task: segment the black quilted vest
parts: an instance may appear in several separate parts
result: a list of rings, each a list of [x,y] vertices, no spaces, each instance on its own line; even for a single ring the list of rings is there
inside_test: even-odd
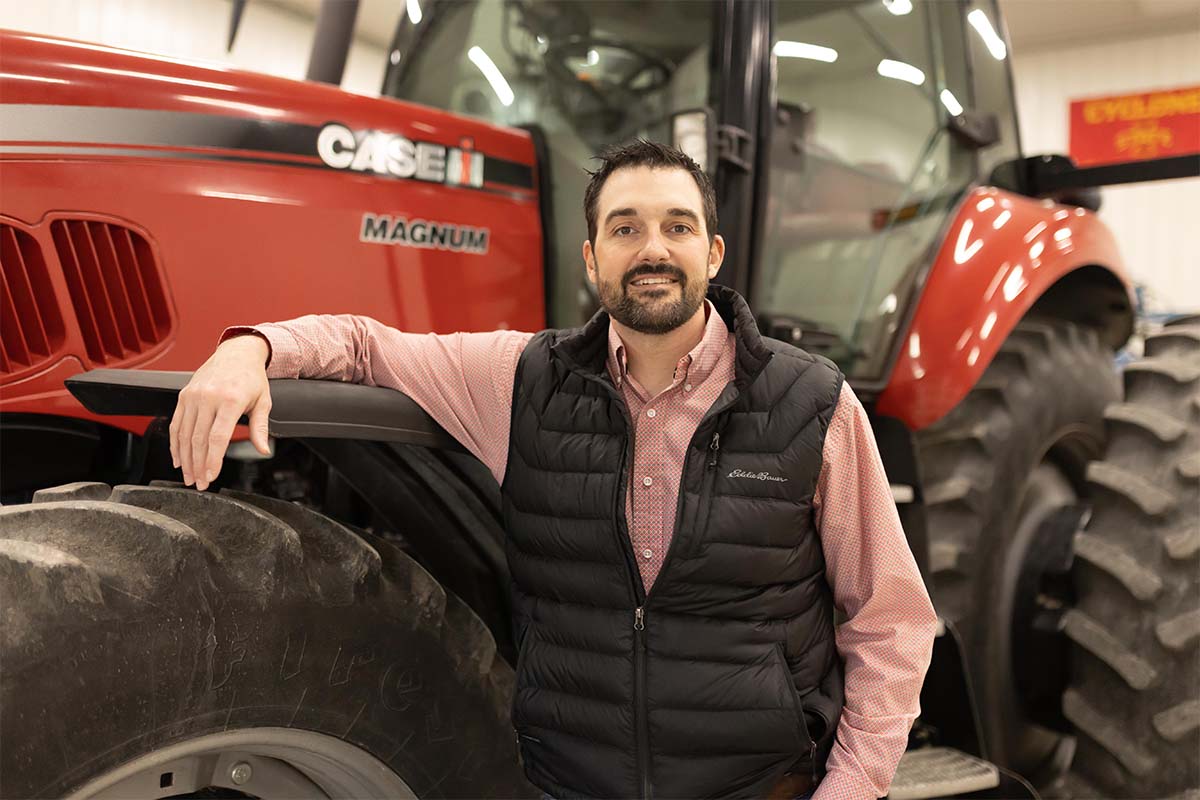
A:
[[[703,419],[686,453],[675,529],[663,567],[647,596],[636,564],[624,513],[633,446],[627,406],[606,371],[608,315],[601,310],[584,328],[539,333],[527,346],[517,368],[511,436],[503,496],[518,656],[512,719],[527,777],[556,798],[762,798],[788,768],[822,774],[843,704],[843,667],[834,645],[833,604],[811,502],[822,461],[823,440],[844,378],[830,361],[760,335],[745,300],[728,288],[712,286],[708,296],[736,338],[735,376]]]

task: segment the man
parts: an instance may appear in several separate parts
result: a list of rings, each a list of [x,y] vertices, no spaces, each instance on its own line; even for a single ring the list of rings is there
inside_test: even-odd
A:
[[[237,418],[248,412],[254,445],[267,453],[268,377],[336,379],[392,387],[408,394],[490,467],[502,487],[519,656],[513,718],[527,776],[552,797],[807,797],[814,789],[817,800],[884,796],[906,744],[931,652],[936,618],[901,528],[864,411],[834,364],[761,335],[744,300],[730,289],[709,286],[723,260],[712,186],[695,161],[667,146],[640,141],[605,153],[584,197],[588,234],[581,253],[604,308],[582,329],[538,333],[405,334],[365,317],[320,315],[226,331],[217,350],[184,388],[170,429],[173,460],[201,491],[215,478]],[[835,606],[847,619],[834,629]]]

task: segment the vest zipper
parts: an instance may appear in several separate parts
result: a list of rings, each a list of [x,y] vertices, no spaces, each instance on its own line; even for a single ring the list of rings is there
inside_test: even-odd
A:
[[[717,464],[718,456],[720,447],[719,436],[719,432],[714,431],[709,447],[710,453],[709,459],[707,465],[707,469],[714,469]]]
[[[618,487],[613,512],[614,529],[617,534],[628,565],[636,604],[634,625],[635,637],[635,683],[634,702],[636,737],[635,746],[642,800],[651,800],[649,774],[648,714],[645,696],[645,672],[646,650],[644,617],[646,596],[640,569],[637,563],[625,518],[624,500],[631,484],[633,467],[629,454],[633,439],[633,425],[623,398],[617,395],[623,410],[627,427],[627,441],[622,453]]]
[[[624,516],[624,503],[629,487],[627,469],[632,472],[629,456],[633,441],[633,423],[623,396],[611,383],[593,375],[580,373],[584,379],[594,381],[605,388],[621,407],[626,424],[626,441],[618,474],[619,480],[613,511],[613,521],[628,567],[637,606],[635,610],[635,717],[637,721],[637,754],[642,792],[642,800],[651,800],[649,773],[648,711],[645,695],[645,673],[646,645],[644,621],[645,607],[654,588],[647,595]],[[655,584],[659,582],[679,539],[680,517],[684,496],[681,483],[677,504],[675,525],[671,541]],[[700,425],[716,417],[733,403],[737,396],[736,392],[733,396],[719,398],[701,421]],[[695,434],[686,451],[681,476],[686,475],[688,462],[695,439]],[[715,432],[710,447],[715,455],[719,448],[719,435]]]
[[[636,642],[635,657],[636,666],[635,679],[635,688],[637,699],[635,706],[636,714],[638,767],[641,785],[641,800],[650,800],[651,794],[649,779],[649,755],[647,707],[645,701],[645,675],[646,647],[644,618],[645,608],[640,606],[635,609],[635,619],[634,626]]]

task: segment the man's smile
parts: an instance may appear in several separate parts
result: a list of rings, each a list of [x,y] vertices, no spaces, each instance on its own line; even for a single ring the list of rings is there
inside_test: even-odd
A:
[[[650,286],[670,284],[674,284],[678,282],[673,278],[662,276],[651,276],[640,278],[631,282],[631,286]]]

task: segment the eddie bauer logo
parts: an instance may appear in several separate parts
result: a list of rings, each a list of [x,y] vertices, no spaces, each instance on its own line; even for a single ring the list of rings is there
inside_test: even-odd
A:
[[[728,474],[728,478],[748,478],[763,481],[788,482],[788,478],[784,477],[773,476],[766,472],[751,473],[737,468]]]

